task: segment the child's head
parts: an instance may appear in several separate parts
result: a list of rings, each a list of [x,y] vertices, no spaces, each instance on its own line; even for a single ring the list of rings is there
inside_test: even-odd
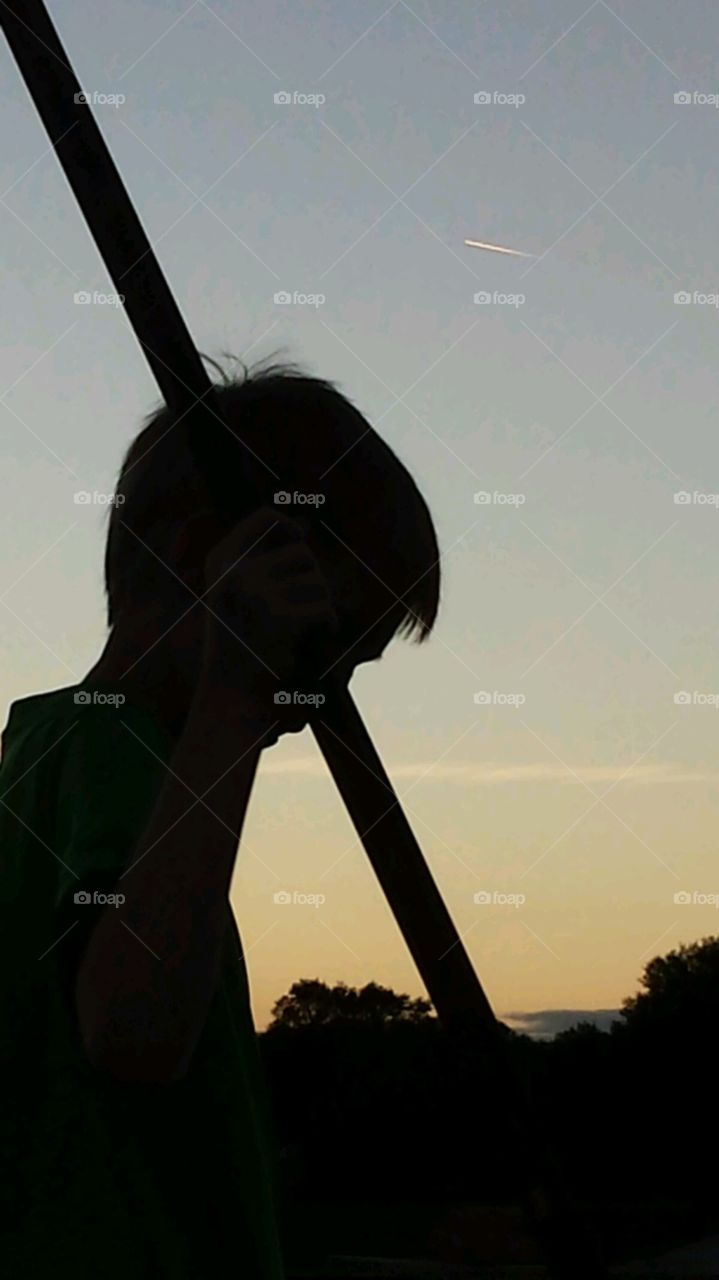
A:
[[[228,426],[244,446],[237,482],[237,519],[266,503],[303,524],[308,542],[329,582],[341,628],[341,643],[355,662],[371,651],[372,633],[384,643],[397,632],[423,639],[432,628],[438,608],[440,572],[436,535],[428,508],[408,471],[352,404],[328,382],[303,375],[295,366],[270,365],[215,386],[221,409]],[[109,625],[132,628],[133,617],[149,607],[169,625],[204,591],[203,570],[206,552],[231,526],[207,509],[207,489],[196,468],[186,424],[164,407],[152,415],[127,452],[116,487],[116,502],[111,508],[105,567]],[[201,622],[202,608],[190,611]]]

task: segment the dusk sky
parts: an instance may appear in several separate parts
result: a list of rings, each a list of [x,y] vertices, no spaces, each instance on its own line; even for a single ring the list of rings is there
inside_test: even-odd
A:
[[[72,0],[48,6],[199,349],[215,357],[230,351],[251,363],[276,353],[336,382],[408,465],[431,506],[443,552],[444,598],[434,637],[421,647],[400,640],[356,677],[352,689],[497,1014],[542,1031],[537,1011],[614,1010],[632,991],[651,956],[719,931],[717,594],[713,578],[719,534],[719,269],[717,265],[719,96],[715,65],[719,18],[715,5],[665,0],[476,4],[434,0],[251,4],[129,0],[116,8]],[[159,395],[78,210],[6,46],[0,41],[0,167],[2,547],[0,662],[3,724],[13,699],[76,682],[96,659],[105,637],[102,561],[107,506],[76,494],[110,495],[123,453]],[[265,1025],[273,1002],[301,977],[386,984],[418,996],[422,985],[309,731],[264,754],[237,865],[232,897],[247,952],[257,1025]],[[464,247],[466,237],[513,247],[534,257],[517,258]],[[325,898],[320,903],[275,901],[276,893]]]

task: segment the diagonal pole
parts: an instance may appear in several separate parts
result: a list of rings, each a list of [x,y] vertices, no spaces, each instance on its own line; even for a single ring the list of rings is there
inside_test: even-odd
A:
[[[543,1247],[555,1280],[602,1280],[606,1273],[595,1242],[571,1201],[553,1159],[551,1149],[498,1023],[351,695],[330,679],[326,707],[311,724],[317,741],[443,1026],[453,1038],[457,1052],[491,1067],[497,1095],[506,1097],[508,1138],[513,1151],[529,1224]],[[187,418],[196,459],[217,509],[228,512],[236,511],[237,474],[249,476],[249,464],[239,441],[224,423],[212,385],[122,181],[42,0],[0,0],[0,21],[20,71],[113,282],[124,298],[125,310],[167,405]],[[461,1135],[482,1150],[481,1112],[475,1107],[476,1131]]]

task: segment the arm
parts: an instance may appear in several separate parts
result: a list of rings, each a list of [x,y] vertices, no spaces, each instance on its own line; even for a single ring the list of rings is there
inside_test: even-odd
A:
[[[118,885],[127,898],[121,908],[107,907],[94,927],[78,970],[75,988],[77,1014],[84,1047],[92,1064],[120,1080],[161,1083],[181,1079],[187,1071],[217,983],[234,860],[263,739],[273,719],[272,688],[268,673],[239,664],[238,645],[228,630],[208,615],[202,668],[186,724],[148,824]],[[326,585],[293,523],[257,513],[239,526],[212,564],[211,579],[222,567],[223,588],[212,601],[213,610],[240,623],[255,653],[267,654],[284,675],[290,670],[296,648],[311,627],[332,620]],[[252,556],[246,549],[257,540],[256,518],[287,530],[280,548]]]
[[[217,982],[230,885],[236,852],[260,750],[261,728],[238,718],[232,738],[217,728],[233,720],[224,697],[221,705],[212,690],[199,690],[150,821],[128,865],[132,868],[117,884],[127,899],[120,909],[106,908],[93,932],[77,975],[76,1003],[85,1050],[92,1063],[120,1079],[162,1082],[183,1076],[187,1069]],[[203,803],[194,802],[211,788]]]

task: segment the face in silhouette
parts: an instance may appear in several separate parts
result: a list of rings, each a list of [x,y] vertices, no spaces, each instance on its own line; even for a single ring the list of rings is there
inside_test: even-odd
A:
[[[328,696],[333,682],[346,688],[358,664],[378,660],[396,632],[405,612],[391,591],[350,551],[341,545],[315,536],[311,521],[297,520],[327,582],[339,625],[338,633],[309,637],[298,658],[297,669],[289,688],[277,685],[270,710],[275,726],[262,745],[272,745],[283,734],[301,732],[314,714],[321,713],[322,699]],[[196,606],[171,631],[174,664],[188,673],[199,665],[204,622],[202,608]],[[201,564],[212,543],[212,525],[195,523],[191,539],[185,536],[182,575],[191,592],[198,595],[202,592]],[[238,661],[244,660],[242,646],[238,644]]]

